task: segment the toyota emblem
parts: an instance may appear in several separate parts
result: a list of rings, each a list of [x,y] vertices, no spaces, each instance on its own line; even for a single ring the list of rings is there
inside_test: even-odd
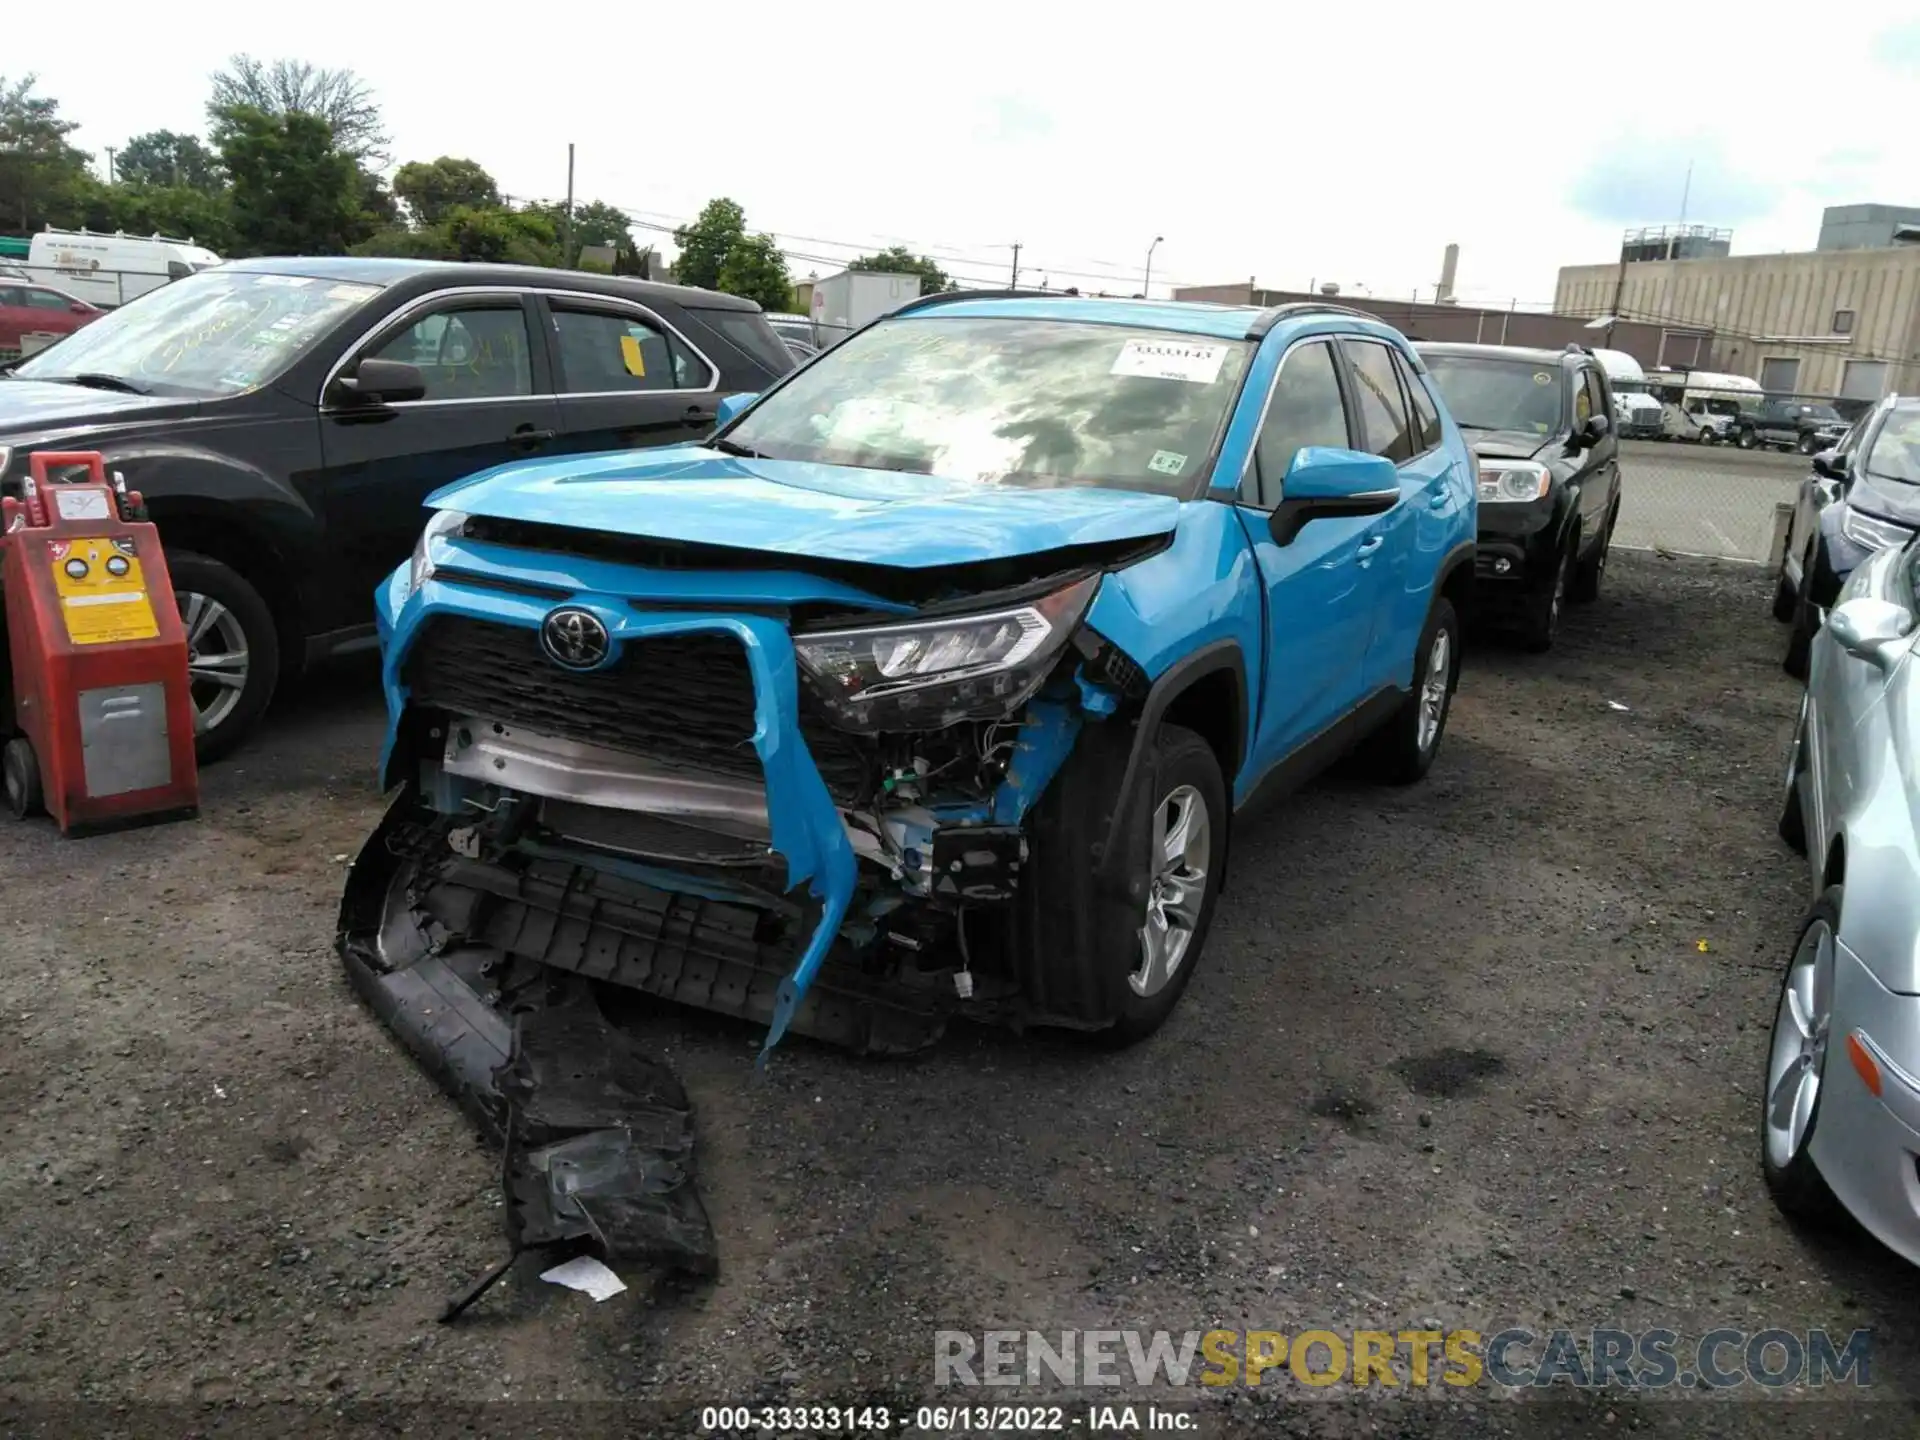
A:
[[[541,628],[541,644],[548,657],[564,668],[579,670],[592,669],[604,661],[609,651],[609,635],[605,626],[593,613],[577,608],[561,608],[548,613]]]

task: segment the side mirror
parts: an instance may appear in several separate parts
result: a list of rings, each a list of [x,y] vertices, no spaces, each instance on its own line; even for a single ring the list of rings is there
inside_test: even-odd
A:
[[[1815,473],[1829,479],[1838,480],[1846,480],[1848,472],[1847,459],[1832,448],[1813,455],[1812,466]]]
[[[757,392],[741,392],[724,396],[716,406],[717,423],[721,426],[727,425],[758,398]]]
[[[1612,431],[1612,421],[1608,415],[1597,413],[1590,416],[1583,426],[1572,435],[1572,449],[1584,449],[1594,445]]]
[[[1905,649],[1914,625],[1914,615],[1902,605],[1872,597],[1861,597],[1847,601],[1835,608],[1827,618],[1826,628],[1844,651],[1884,671],[1891,671]]]
[[[1282,483],[1282,499],[1270,516],[1269,528],[1276,545],[1288,545],[1309,522],[1323,518],[1368,516],[1388,512],[1400,499],[1398,475],[1393,462],[1383,457],[1336,447],[1304,447],[1295,453]]]
[[[354,399],[368,403],[396,403],[419,400],[426,396],[426,382],[421,370],[415,365],[398,361],[369,358],[361,360],[351,374],[343,375],[336,380],[336,387]]]

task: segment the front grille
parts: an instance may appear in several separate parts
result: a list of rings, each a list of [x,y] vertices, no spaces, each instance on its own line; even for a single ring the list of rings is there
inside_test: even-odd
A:
[[[751,740],[755,725],[755,694],[746,656],[740,644],[729,636],[695,632],[628,642],[612,667],[589,673],[567,672],[545,658],[534,630],[454,616],[431,617],[406,659],[402,677],[418,704],[518,725],[545,734],[618,749],[679,770],[761,780],[762,770]],[[831,727],[812,707],[802,686],[802,736],[834,797],[849,802],[865,798],[870,767],[857,739]]]

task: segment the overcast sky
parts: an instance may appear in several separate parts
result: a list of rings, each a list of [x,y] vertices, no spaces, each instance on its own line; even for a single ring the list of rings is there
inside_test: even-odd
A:
[[[354,68],[378,91],[397,161],[459,155],[481,162],[511,195],[555,199],[564,192],[567,142],[577,144],[576,193],[670,225],[724,193],[791,252],[796,277],[895,240],[929,253],[966,280],[1005,278],[1018,240],[1024,281],[1133,291],[1155,234],[1154,286],[1246,280],[1289,289],[1334,279],[1351,293],[1431,294],[1446,242],[1459,242],[1463,300],[1548,302],[1559,265],[1609,260],[1623,226],[1679,220],[1689,160],[1694,166],[1686,220],[1733,227],[1736,252],[1811,248],[1823,205],[1859,201],[1920,205],[1912,138],[1920,103],[1920,25],[1910,0],[1842,0],[1788,12],[1487,3],[1259,7],[1206,0],[1125,8],[1068,1],[891,9],[865,20],[849,8],[739,0],[723,5],[293,7],[206,0],[177,14],[110,3],[91,8],[87,43],[45,5],[10,14],[0,71],[35,72],[95,154],[150,128],[203,131],[207,76],[235,51]]]

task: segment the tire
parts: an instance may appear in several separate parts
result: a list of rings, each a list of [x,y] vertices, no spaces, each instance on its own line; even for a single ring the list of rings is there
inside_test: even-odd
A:
[[[1804,456],[1810,456],[1816,453],[1818,446],[1816,437],[1810,434],[1800,436],[1797,446],[1798,453]]]
[[[8,740],[0,751],[0,777],[3,781],[6,802],[9,810],[16,819],[26,819],[45,813],[44,795],[39,765],[31,744],[25,737],[15,737]]]
[[[1777,833],[1790,849],[1802,856],[1807,855],[1808,845],[1804,810],[1799,788],[1799,780],[1805,772],[1807,762],[1805,750],[1810,695],[1803,693],[1802,703],[1790,752],[1781,812],[1777,822]]]
[[[1571,580],[1568,597],[1574,603],[1589,604],[1598,598],[1603,581],[1613,533],[1618,514],[1618,501],[1609,512],[1599,544],[1592,556],[1583,560],[1578,560]]]
[[[1462,625],[1451,601],[1439,596],[1434,602],[1417,647],[1412,689],[1392,717],[1366,738],[1356,756],[1359,772],[1380,784],[1407,785],[1422,779],[1431,767],[1443,739],[1458,678],[1463,646]]]
[[[1577,539],[1562,550],[1555,575],[1549,587],[1541,592],[1530,605],[1522,629],[1522,644],[1531,653],[1545,653],[1551,649],[1558,635],[1560,618],[1571,582]]]
[[[196,757],[204,765],[229,754],[251,734],[272,697],[280,672],[280,642],[272,614],[257,590],[235,570],[215,559],[184,550],[166,558],[183,624],[187,628],[196,718]],[[227,683],[236,673],[241,680],[237,686]]]
[[[1819,628],[1810,594],[1814,574],[1815,550],[1810,549],[1803,565],[1802,580],[1796,594],[1790,633],[1782,668],[1789,676],[1803,681],[1807,678],[1812,641]]]
[[[1697,443],[1710,446],[1718,443],[1717,433],[1710,427],[1702,425],[1696,437]]]
[[[1762,1177],[1776,1205],[1786,1215],[1796,1220],[1824,1221],[1836,1216],[1840,1207],[1809,1153],[1819,1119],[1825,1074],[1831,1070],[1832,960],[1843,900],[1843,886],[1830,886],[1802,922],[1785,976],[1768,1045],[1768,1062],[1763,1077],[1760,1123]],[[1798,1135],[1786,1120],[1788,1095],[1798,1098],[1809,1071],[1813,1088]],[[1794,1033],[1799,1030],[1788,996],[1792,994],[1819,1038],[1811,1043]],[[1789,1077],[1796,1038],[1799,1045],[1799,1082]],[[1819,954],[1823,937],[1827,947],[1824,963]]]
[[[1774,620],[1784,623],[1793,620],[1797,607],[1797,593],[1785,570],[1783,561],[1776,583],[1771,609]]]
[[[1738,448],[1745,450],[1753,450],[1758,444],[1758,438],[1751,429],[1742,429],[1737,433],[1736,442]]]

